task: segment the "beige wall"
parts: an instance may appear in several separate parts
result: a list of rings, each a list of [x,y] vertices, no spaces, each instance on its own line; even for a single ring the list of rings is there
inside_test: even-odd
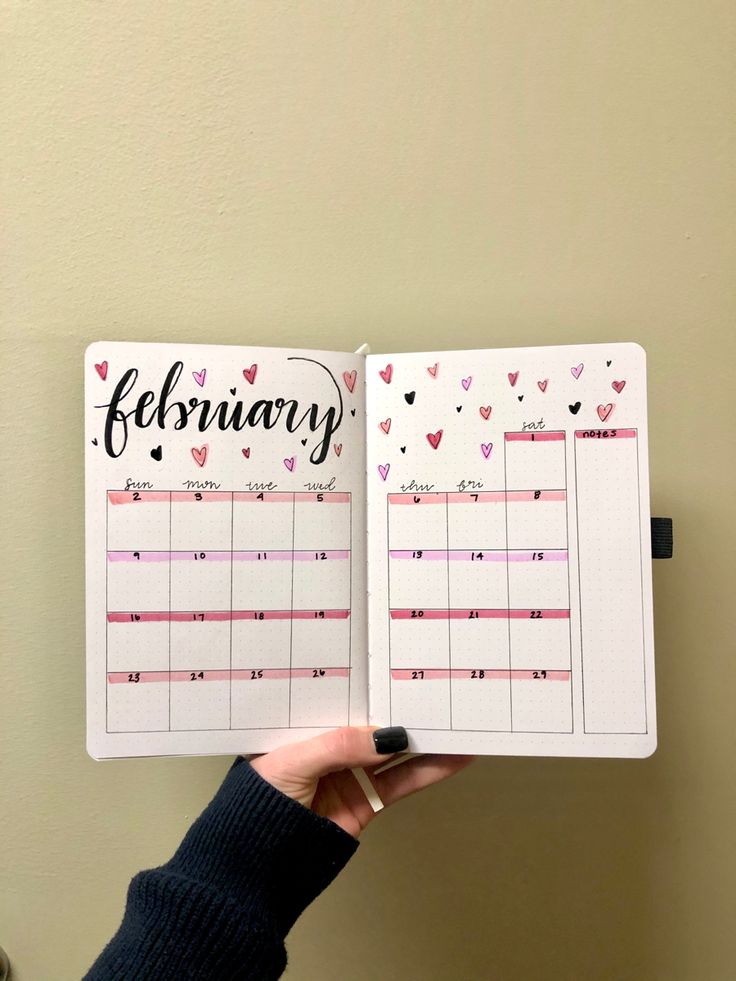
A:
[[[653,511],[675,517],[677,559],[655,565],[660,750],[647,762],[485,758],[457,780],[393,809],[371,828],[355,861],[297,925],[290,939],[291,981],[612,981],[722,981],[732,974],[736,864],[734,568],[734,296],[733,119],[735,7],[729,2],[438,0],[347,2],[24,2],[4,0],[3,159],[7,256],[2,303],[3,619],[0,719],[0,940],[15,962],[18,981],[77,978],[119,922],[127,880],[139,869],[165,860],[228,766],[223,758],[93,763],[84,751],[82,350],[91,339],[177,340],[353,348],[367,338],[380,350],[638,340],[649,350]]]

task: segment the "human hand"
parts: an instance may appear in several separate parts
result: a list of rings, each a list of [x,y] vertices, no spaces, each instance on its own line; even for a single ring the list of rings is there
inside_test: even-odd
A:
[[[449,777],[472,762],[473,756],[443,755],[427,755],[419,756],[379,774],[374,773],[395,754],[407,748],[406,731],[401,727],[379,729],[375,727],[343,727],[302,742],[286,745],[252,760],[251,766],[267,781],[283,793],[335,823],[356,838],[375,815],[372,807],[351,770],[356,767],[363,767],[382,801],[387,806],[408,795]]]

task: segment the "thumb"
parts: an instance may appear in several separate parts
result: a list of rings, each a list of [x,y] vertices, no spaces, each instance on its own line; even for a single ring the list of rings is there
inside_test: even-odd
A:
[[[397,752],[405,750],[409,743],[404,727],[391,727],[380,729],[376,727],[342,727],[301,742],[283,746],[261,757],[253,764],[264,778],[278,786],[282,780],[315,781],[327,774],[345,769],[378,764]]]

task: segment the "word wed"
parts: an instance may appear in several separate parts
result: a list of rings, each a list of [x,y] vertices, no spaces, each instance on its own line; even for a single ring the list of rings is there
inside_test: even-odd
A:
[[[96,407],[107,409],[104,432],[104,447],[109,457],[120,458],[127,445],[130,425],[143,429],[155,424],[161,429],[171,427],[176,430],[183,430],[192,422],[201,433],[213,426],[220,430],[262,427],[269,430],[280,424],[291,434],[306,424],[311,433],[320,433],[320,440],[310,453],[310,461],[315,464],[323,463],[327,455],[332,437],[339,427],[343,416],[343,402],[339,387],[331,371],[317,360],[291,357],[289,360],[309,362],[326,372],[336,391],[336,404],[323,408],[314,402],[305,409],[294,399],[277,398],[257,400],[248,405],[239,400],[233,402],[224,400],[213,405],[210,399],[190,398],[187,402],[172,400],[172,394],[182,374],[183,362],[177,361],[170,367],[159,393],[148,390],[141,392],[130,409],[139,372],[137,368],[127,369],[116,385],[110,402]]]

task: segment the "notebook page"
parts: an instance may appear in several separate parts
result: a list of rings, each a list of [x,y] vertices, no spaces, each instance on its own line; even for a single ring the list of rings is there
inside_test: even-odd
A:
[[[88,751],[95,757],[260,752],[335,726],[366,721],[364,358],[353,354],[245,347],[97,342],[86,351],[85,366]]]
[[[374,724],[407,726],[411,751],[534,755],[647,756],[656,748],[651,581],[645,353],[637,344],[618,344],[369,356],[366,367],[368,468],[370,718]]]

